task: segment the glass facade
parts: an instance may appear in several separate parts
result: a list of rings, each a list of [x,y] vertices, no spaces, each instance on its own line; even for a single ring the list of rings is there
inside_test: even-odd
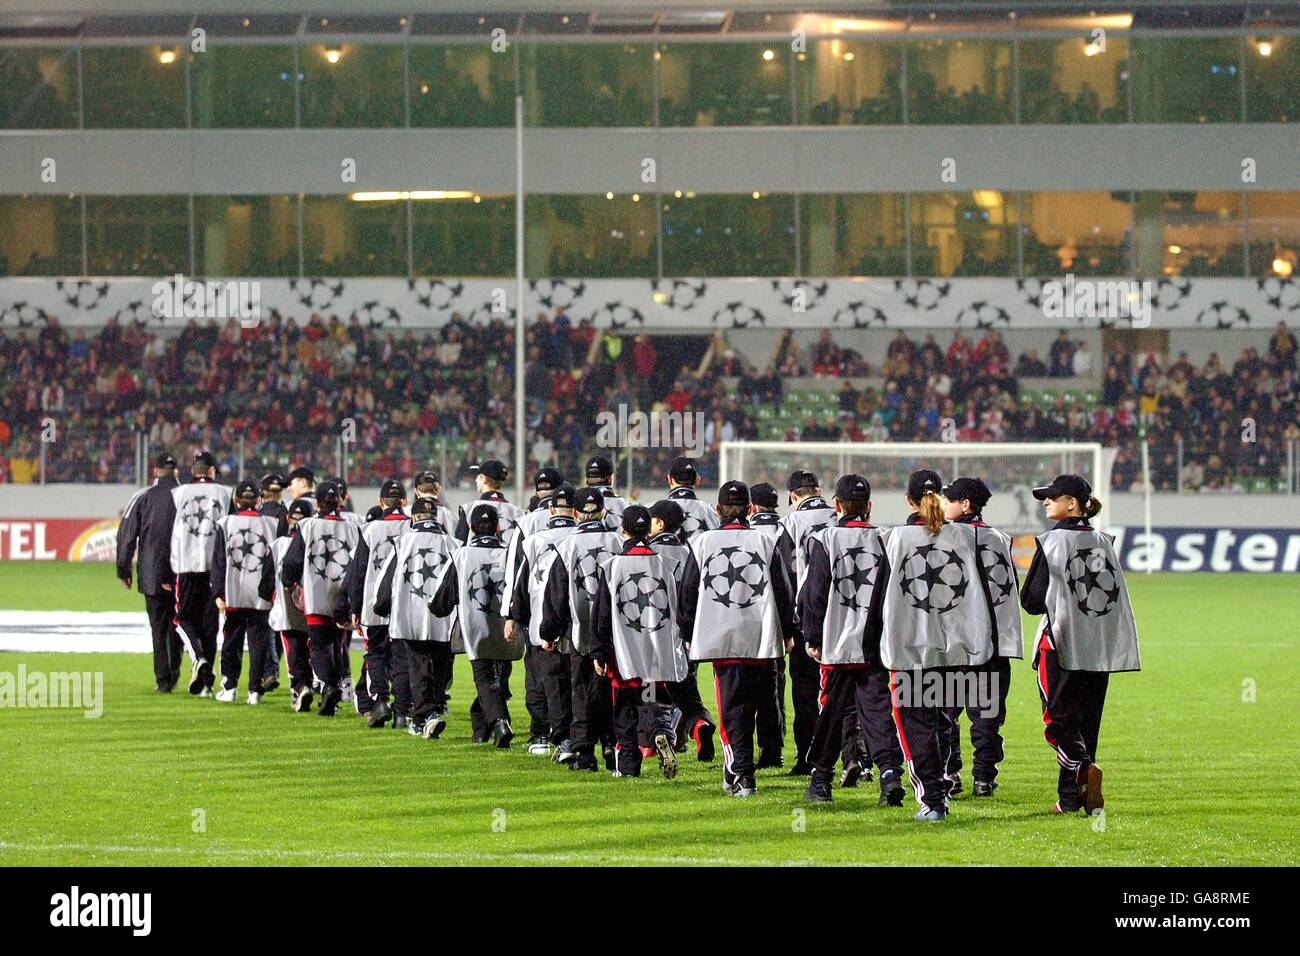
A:
[[[366,194],[346,195],[307,195],[302,202],[304,274],[315,276],[407,276],[407,202],[399,199],[372,200],[355,198]]]
[[[812,194],[800,196],[801,257],[804,274],[812,276],[906,276],[908,272],[904,196],[896,194]]]
[[[474,196],[463,198],[436,200],[413,200],[411,204],[413,256],[413,272],[419,276],[504,276],[513,274],[515,267],[515,202],[513,196]]]
[[[1239,37],[1135,37],[1133,41],[1133,119],[1139,123],[1219,123],[1240,122],[1242,113],[1241,93],[1242,71],[1240,65],[1241,45]]]
[[[202,277],[241,276],[278,277],[298,275],[297,196],[195,196],[194,201],[194,220],[195,274]]]
[[[529,125],[545,127],[651,127],[654,115],[654,50],[650,43],[634,44],[618,45],[564,44],[540,44],[523,48],[520,61],[521,84],[525,99],[526,119]]]
[[[1151,276],[1243,276],[1245,230],[1242,194],[1222,192],[1138,192],[1135,197],[1135,224],[1137,267],[1140,274]]]
[[[782,276],[795,274],[795,196],[756,193],[752,195],[698,195],[687,192],[661,198],[662,213],[664,275],[678,276]]]
[[[167,276],[190,271],[189,238],[189,206],[187,196],[120,196],[86,197],[87,266],[89,275],[118,276]]]
[[[787,43],[745,43],[706,44],[688,43],[661,44],[656,51],[659,61],[659,125],[681,127],[721,126],[788,125],[791,121],[791,45]]]
[[[910,198],[913,274],[927,276],[1011,276],[1017,274],[1016,194],[985,190],[969,193],[934,193],[914,194]]]
[[[42,129],[75,128],[79,125],[77,51],[73,48],[44,49],[25,47],[0,48],[0,128],[15,129]]]
[[[654,277],[657,271],[656,231],[653,194],[620,195],[610,193],[594,196],[570,195],[527,196],[525,210],[526,236],[525,249],[527,274],[531,276],[582,277]]]
[[[1048,276],[1069,273],[1082,276],[1108,276],[1130,274],[1132,209],[1129,193],[1040,192],[1022,194],[1020,207],[1024,276]]]
[[[902,47],[899,43],[867,42],[832,39],[811,42],[806,52],[796,54],[795,74],[797,88],[798,122],[803,125],[895,125],[903,123]]]
[[[1278,36],[1268,35],[1247,37],[1244,61],[1246,93],[1247,121],[1257,123],[1279,123],[1300,121],[1300,35]]]
[[[226,46],[210,46],[203,55],[194,57],[191,72],[193,127],[198,128],[291,128],[295,126],[294,49],[287,45]]]
[[[479,45],[435,45],[413,44],[409,52],[411,126],[419,127],[514,127],[515,61],[509,53],[493,53],[490,47]]]
[[[908,71],[907,94],[909,122],[921,125],[979,125],[1012,123],[1015,117],[1013,62],[1013,43],[1009,40],[963,40],[916,40],[907,44]]]
[[[301,85],[301,126],[308,128],[393,128],[405,126],[405,51],[400,44],[308,43],[299,50]]]
[[[85,127],[92,128],[136,129],[141,128],[187,128],[186,72],[189,59],[188,46],[178,44],[173,46],[85,47],[81,54]]]
[[[1090,37],[1073,37],[1066,39],[1026,39],[1019,42],[1020,122],[1042,124],[1121,123],[1128,120],[1129,59],[1127,38],[1101,34],[1096,40]]]
[[[0,276],[44,276],[74,275],[82,273],[81,232],[81,199],[74,196],[0,196]]]

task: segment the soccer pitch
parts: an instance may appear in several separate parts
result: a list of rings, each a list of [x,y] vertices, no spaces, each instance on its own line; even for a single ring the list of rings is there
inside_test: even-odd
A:
[[[1291,576],[1132,574],[1129,583],[1142,640],[1143,672],[1112,676],[1097,761],[1107,774],[1105,818],[1053,817],[1057,763],[1041,736],[1041,717],[1032,672],[1024,662],[1014,666],[1000,786],[993,800],[970,799],[968,724],[963,720],[966,793],[956,798],[946,824],[915,824],[911,791],[904,809],[877,808],[875,783],[836,792],[833,805],[809,806],[801,798],[806,779],[760,771],[758,797],[742,802],[721,793],[719,763],[699,764],[686,753],[677,780],[663,780],[650,760],[640,780],[571,772],[525,751],[520,737],[507,753],[470,743],[467,711],[473,695],[467,662],[458,658],[447,732],[430,743],[390,730],[371,730],[348,708],[332,719],[290,713],[283,688],[257,708],[175,695],[156,695],[146,654],[0,653],[0,672],[103,672],[103,715],[93,720],[72,709],[0,709],[0,865],[726,864],[1293,865],[1300,827],[1290,807],[1300,695],[1300,590]],[[143,600],[113,580],[111,565],[6,564],[0,575],[0,620],[7,610],[140,610]],[[521,668],[512,680],[515,727],[525,727]],[[711,674],[704,667],[700,683],[712,710]]]

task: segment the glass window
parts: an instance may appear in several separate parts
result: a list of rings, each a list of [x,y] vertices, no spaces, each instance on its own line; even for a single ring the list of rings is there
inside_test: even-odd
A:
[[[807,52],[796,54],[796,75],[798,79],[799,123],[804,124],[827,125],[886,125],[902,123],[901,45],[831,39],[812,42]]]
[[[364,45],[353,43],[311,43],[300,47],[301,97],[301,126],[308,128],[391,128],[405,126],[405,111],[403,85],[405,81],[404,51],[401,45]]]
[[[304,274],[308,276],[346,276],[407,275],[407,201],[387,193],[355,193],[348,195],[310,195],[305,197],[303,210]]]
[[[235,46],[210,46],[205,53],[194,57],[191,71],[193,124],[195,128],[281,128],[294,126],[293,48],[286,45],[239,45]]]
[[[412,204],[414,273],[421,276],[507,276],[515,273],[514,196],[478,196],[452,199],[414,200]]]
[[[1009,123],[1013,121],[1013,90],[1012,45],[1010,41],[992,40],[927,40],[907,43],[909,122],[917,124],[956,125]]]
[[[1247,119],[1251,122],[1295,122],[1300,119],[1300,34],[1272,36],[1251,36],[1246,41],[1245,77],[1247,92]]]
[[[935,193],[913,194],[910,199],[913,252],[913,274],[917,276],[1008,276],[1016,274],[1017,264],[1014,194],[983,190],[969,193]]]
[[[903,194],[807,194],[800,198],[802,258],[803,274],[810,276],[903,276],[907,274],[907,260]]]
[[[90,128],[186,128],[186,63],[189,55],[187,46],[179,44],[174,46],[84,47],[82,51],[85,127]]]
[[[1298,267],[1300,255],[1300,192],[1251,192],[1248,196],[1248,231],[1250,246],[1250,275],[1263,277],[1300,278]]]
[[[77,79],[77,54],[74,48],[49,49],[0,47],[0,128],[25,129],[78,128]]]
[[[1143,123],[1175,123],[1238,122],[1241,116],[1240,55],[1239,39],[1235,37],[1180,37],[1174,40],[1135,36],[1133,43],[1133,86],[1134,120]]]
[[[541,195],[526,197],[526,235],[527,273],[532,276],[612,277],[653,277],[657,270],[655,239],[654,194]]]
[[[784,194],[724,195],[702,195],[686,192],[662,197],[662,215],[664,274],[671,276],[787,276],[795,273],[794,210],[793,195]]]
[[[529,125],[546,127],[649,127],[653,121],[653,75],[652,44],[540,44],[523,47],[521,58],[521,74]]]
[[[296,196],[196,196],[194,200],[195,214],[195,269],[199,276],[294,276],[298,275],[297,222],[298,213]]]
[[[1139,192],[1136,198],[1137,273],[1145,277],[1172,276],[1244,276],[1242,194],[1234,192]]]
[[[186,196],[88,196],[86,213],[89,274],[94,275],[121,276],[164,276],[189,272],[189,213]]]
[[[410,49],[411,103],[411,124],[418,127],[514,127],[514,56],[509,52],[494,53],[489,44],[412,45]]]
[[[1131,242],[1132,210],[1128,193],[1078,192],[1023,193],[1021,199],[1024,269],[1025,276],[1053,276],[1069,273],[1081,276],[1103,276],[1128,274]]]
[[[82,214],[80,200],[73,196],[29,195],[0,197],[0,275],[29,276],[78,275],[82,272],[80,219]]]
[[[1127,122],[1128,105],[1128,43],[1125,37],[1108,34],[1094,42],[1091,37],[1073,37],[1062,39],[1028,39],[1020,41],[1019,54],[1021,118],[1024,123],[1063,124]]]
[[[704,126],[789,125],[791,116],[790,89],[790,45],[775,42],[770,44],[738,43],[663,44],[659,49],[660,126]]]

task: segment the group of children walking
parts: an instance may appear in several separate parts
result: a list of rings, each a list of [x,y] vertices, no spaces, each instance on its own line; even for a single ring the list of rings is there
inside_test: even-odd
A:
[[[682,752],[712,762],[721,743],[723,791],[739,798],[755,794],[757,770],[783,766],[788,685],[796,753],[790,775],[808,775],[807,801],[829,802],[836,782],[850,788],[878,773],[881,806],[902,807],[907,774],[924,822],[945,820],[951,797],[962,791],[960,714],[971,722],[973,796],[991,798],[996,787],[1012,661],[1023,657],[1020,608],[1042,617],[1030,655],[1042,702],[1045,735],[1060,765],[1055,813],[1092,812],[1104,805],[1096,750],[1109,673],[1138,669],[1137,634],[1123,576],[1111,539],[1089,525],[1101,507],[1084,478],[1066,474],[1034,492],[1052,526],[1040,535],[1023,588],[1018,585],[1009,537],[982,520],[991,492],[980,478],[960,477],[945,485],[933,470],[912,473],[906,491],[907,521],[885,530],[871,524],[872,491],[865,476],[843,474],[828,501],[815,474],[797,469],[786,484],[790,511],[782,518],[773,486],[726,481],[712,507],[697,498],[695,463],[679,457],[669,470],[667,496],[650,507],[630,503],[613,492],[613,465],[603,455],[590,458],[577,488],[552,467],[539,470],[526,511],[505,500],[506,465],[489,460],[476,468],[477,498],[453,515],[441,502],[438,475],[418,473],[409,512],[404,484],[389,478],[364,520],[347,508],[347,485],[303,469],[226,489],[216,483],[211,455],[195,456],[192,481],[172,488],[171,562],[176,576],[176,628],[191,656],[190,693],[212,695],[217,613],[225,614],[217,701],[233,703],[249,646],[248,704],[277,686],[281,652],[287,660],[292,710],[330,716],[349,701],[373,729],[389,725],[430,741],[446,729],[455,653],[468,656],[475,695],[469,710],[473,741],[508,749],[515,735],[509,678],[522,660],[529,752],[575,771],[638,777],[647,758],[672,779]],[[717,721],[700,698],[695,668],[707,660],[714,676]],[[364,642],[363,674],[353,686],[348,652],[354,634]]]

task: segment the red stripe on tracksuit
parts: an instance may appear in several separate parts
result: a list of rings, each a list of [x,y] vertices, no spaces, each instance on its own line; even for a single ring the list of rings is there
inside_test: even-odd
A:
[[[723,710],[721,702],[720,686],[715,669],[714,673],[715,695],[718,717],[717,726],[718,734],[723,746],[724,760],[724,770],[730,775],[732,764],[732,752],[728,736],[725,727],[725,723],[722,718]],[[698,745],[698,734],[696,738]]]
[[[896,690],[893,671],[890,673],[889,688],[891,703],[891,712],[896,729],[897,735],[917,801],[923,809],[927,808],[924,798],[925,794],[925,787],[914,770],[909,746],[907,742],[900,713],[897,704]]]
[[[1040,639],[1038,650],[1038,674],[1039,688],[1042,699],[1044,731],[1044,738],[1049,745],[1055,751],[1058,762],[1062,767],[1077,772],[1081,765],[1078,761],[1070,759],[1058,745],[1058,741],[1051,733],[1050,728],[1052,723],[1048,708],[1049,693],[1046,660],[1046,651],[1053,649],[1045,633]]]

